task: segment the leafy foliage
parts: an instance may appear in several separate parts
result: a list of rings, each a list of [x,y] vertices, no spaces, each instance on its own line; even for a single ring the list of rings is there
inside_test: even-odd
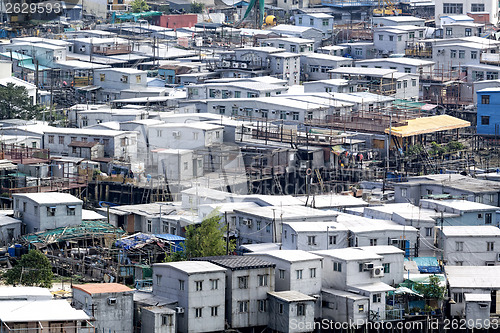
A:
[[[199,2],[194,1],[194,2],[191,3],[191,13],[202,13],[204,8],[204,4]]]
[[[165,262],[178,261],[198,257],[217,256],[226,255],[226,242],[225,238],[226,226],[220,224],[221,218],[218,211],[214,210],[200,225],[191,225],[186,228],[186,242],[183,244],[184,250],[183,252],[175,252],[170,256],[165,258]],[[233,240],[229,242],[229,253],[235,250],[235,242]]]
[[[423,149],[422,145],[418,144],[408,147],[406,153],[407,156],[419,155],[422,153]]]
[[[432,298],[436,299],[441,300],[444,298],[446,287],[442,286],[440,286],[440,279],[435,275],[433,275],[429,277],[430,282],[427,284],[417,283],[414,287],[415,291],[421,294],[426,298],[428,299]]]
[[[41,107],[32,104],[32,100],[29,96],[25,87],[16,85],[12,83],[9,83],[5,86],[0,86],[0,119],[11,119],[13,118],[30,120],[35,118],[41,114]]]
[[[457,141],[451,141],[446,145],[446,149],[448,152],[452,152],[462,150],[465,148],[463,144]]]
[[[134,0],[130,5],[133,13],[138,13],[147,11],[151,8],[147,4],[145,0]]]
[[[37,250],[31,250],[26,254],[24,254],[16,265],[11,269],[5,273],[5,276],[7,283],[12,285],[19,284],[26,286],[36,286],[48,288],[52,287],[52,282],[53,276],[52,267],[49,260],[43,255],[43,253]]]

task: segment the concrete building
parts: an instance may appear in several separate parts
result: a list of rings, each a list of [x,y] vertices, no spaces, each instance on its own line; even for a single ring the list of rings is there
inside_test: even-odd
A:
[[[325,54],[311,53],[313,54],[307,54],[301,55],[301,73],[304,80],[307,81],[326,80],[330,78],[329,70],[341,67],[351,67],[353,64],[353,59],[336,56],[333,56]]]
[[[310,326],[314,321],[314,304],[316,299],[296,291],[283,291],[279,292],[268,292],[269,312],[274,315],[270,316],[268,327],[275,332],[285,333],[306,332],[313,332],[314,328]]]
[[[396,183],[394,188],[395,198],[395,202],[399,203],[404,202],[409,202],[415,205],[419,205],[421,198],[425,196],[443,194],[447,194],[451,197],[458,197],[468,201],[476,202],[494,206],[500,206],[500,199],[499,195],[500,189],[500,184],[497,182],[479,179],[474,178],[457,174],[444,174],[440,175],[428,175],[408,178],[408,182],[400,183]]]
[[[443,200],[421,199],[420,203],[420,207],[454,215],[452,220],[446,218],[446,224],[455,226],[460,225],[474,226],[489,225],[499,226],[499,221],[496,213],[498,208],[492,205],[488,205],[478,202],[472,202],[465,200]]]
[[[281,36],[289,36],[298,38],[309,39],[314,40],[316,46],[320,45],[323,38],[323,31],[312,27],[284,24],[278,24],[278,25],[270,28],[269,31],[270,31]]]
[[[97,331],[106,332],[110,331],[118,333],[128,333],[133,331],[133,297],[132,290],[124,285],[116,283],[90,283],[92,284],[72,285],[74,307],[81,309],[90,316],[95,317],[95,326]]]
[[[454,300],[454,303],[450,303],[450,315],[453,317],[464,317],[466,313],[466,301],[465,294],[480,294],[484,297],[491,295],[492,299],[498,299],[500,292],[500,266],[445,266],[445,272],[450,298]],[[491,304],[489,316],[494,316],[500,314],[500,309],[493,301]]]
[[[180,262],[153,264],[153,294],[159,296],[169,298],[173,298],[178,300],[178,307],[176,307],[177,317],[177,321],[176,325],[179,332],[193,333],[221,331],[225,329],[225,296],[226,282],[225,275],[226,269],[215,264],[203,261],[184,261]]]
[[[151,150],[152,164],[150,165],[157,166],[158,174],[164,176],[167,181],[178,181],[187,180],[203,176],[203,158],[194,153],[193,150],[183,149],[168,149],[160,148]]]
[[[295,221],[330,221],[335,222],[337,212],[327,212],[307,207],[295,206],[289,206],[284,209],[278,206],[265,206],[267,207],[251,208],[235,209],[235,213],[237,217],[237,227],[239,235],[240,244],[251,243],[262,243],[279,242],[285,236],[282,233],[282,227],[283,223]]]
[[[275,281],[275,291],[288,291],[293,290],[298,291],[307,295],[318,295],[321,289],[322,277],[321,275],[322,257],[302,250],[274,250],[263,252],[254,252],[247,255],[262,259],[271,263],[275,264],[275,271],[274,275]]]
[[[189,123],[177,124],[166,123],[149,126],[149,142],[150,148],[183,149],[198,149],[222,144],[223,140],[223,126],[210,124],[205,122],[191,122]]]
[[[490,266],[499,265],[499,260],[498,249],[500,242],[500,229],[495,226],[486,226],[445,226],[437,228],[436,242],[442,251],[442,257],[446,265],[457,266]]]
[[[425,19],[412,16],[408,16],[404,15],[405,16],[387,16],[373,17],[373,24],[380,26],[401,26],[401,25],[405,26],[410,25],[422,27],[425,26]]]
[[[316,93],[320,92],[335,93],[347,93],[357,91],[357,86],[349,81],[342,79],[329,79],[327,80],[320,80],[308,82],[303,83],[305,93]]]
[[[295,20],[295,26],[302,26],[313,27],[317,29],[322,31],[324,37],[328,37],[332,34],[334,22],[334,16],[324,13],[299,13],[294,16]]]
[[[67,300],[60,299],[56,300],[48,289],[37,287],[25,287],[21,286],[11,287],[6,287],[0,289],[0,331],[5,332],[37,331],[48,330],[46,329],[78,333],[95,333],[95,328],[91,323],[92,318],[83,311],[74,309]]]
[[[465,16],[465,14],[473,14],[479,13],[486,14],[485,22],[494,25],[498,24],[498,17],[499,7],[498,3],[485,1],[458,0],[452,3],[448,2],[445,0],[437,0],[435,3],[435,22],[436,26],[441,26],[445,22],[447,17],[451,17],[452,19],[456,16]]]
[[[309,222],[287,222],[282,224],[282,248],[289,250],[301,250],[308,251],[332,249],[344,248],[349,246],[348,237],[348,229],[342,224],[335,222]]]
[[[302,54],[305,53],[314,53],[314,40],[292,37],[287,38],[274,38],[262,39],[260,42],[260,46],[265,47],[273,47],[284,50],[285,52]]]
[[[323,257],[323,272],[322,276],[323,284],[323,288],[329,288],[347,291],[355,291],[363,296],[369,297],[370,301],[369,310],[372,314],[376,314],[376,320],[384,320],[386,317],[386,293],[395,289],[382,281],[387,266],[382,266],[384,257],[373,252],[360,248],[345,248],[332,250],[314,251],[313,253]]]
[[[21,235],[22,223],[19,219],[8,216],[13,213],[13,211],[7,210],[3,210],[0,214],[0,245],[3,246],[10,245]]]
[[[368,321],[369,307],[370,301],[369,297],[355,293],[336,289],[322,288],[321,295],[323,302],[322,314],[324,319],[332,320],[335,322],[349,322],[353,323],[364,322]]]
[[[13,202],[14,216],[23,222],[22,234],[53,229],[66,226],[73,226],[81,224],[82,220],[82,207],[83,201],[69,194],[63,193],[52,192],[48,193],[35,193],[13,194]]]
[[[498,134],[498,126],[500,123],[500,116],[497,111],[500,104],[500,87],[496,87],[494,88],[485,88],[477,91],[477,133],[481,135],[488,135],[490,136]]]
[[[133,162],[137,160],[137,133],[132,131],[104,130],[91,129],[63,128],[50,127],[44,130],[43,141],[43,149],[49,149],[52,153],[64,155],[69,154],[69,144],[74,141],[91,142],[100,142],[104,147],[104,157],[111,157],[118,160]]]
[[[374,38],[373,40],[374,46],[378,51],[380,55],[401,54],[405,54],[405,49],[408,42],[413,42],[424,38],[425,27],[409,25],[399,25],[397,26],[390,26],[378,27],[374,29]]]
[[[452,22],[442,25],[443,31],[443,38],[457,38],[474,36],[481,37],[485,29],[485,25],[484,24],[469,22]]]
[[[226,321],[230,328],[235,329],[264,327],[268,324],[269,318],[269,314],[267,304],[267,293],[274,291],[275,287],[274,282],[275,264],[259,258],[250,256],[223,256],[219,257],[198,258],[220,266],[226,269],[225,315]]]
[[[188,86],[188,99],[213,99],[242,98],[269,97],[279,95],[287,92],[288,88],[280,84],[268,84],[261,82],[251,81],[245,82],[239,81],[233,83],[229,82],[219,83],[209,83],[198,85],[192,85]]]
[[[434,62],[428,60],[413,58],[406,58],[402,57],[400,58],[393,58],[373,59],[359,60],[355,62],[355,67],[372,68],[377,68],[397,70],[399,72],[403,73],[407,73],[418,74],[420,77],[420,79],[430,77],[434,72]]]

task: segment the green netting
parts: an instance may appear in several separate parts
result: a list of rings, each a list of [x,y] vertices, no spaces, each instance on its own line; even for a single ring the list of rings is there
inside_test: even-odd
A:
[[[78,226],[67,227],[63,227],[22,236],[21,238],[26,242],[31,243],[50,243],[64,241],[84,236],[88,236],[92,234],[96,236],[100,235],[111,234],[120,235],[126,233],[122,229],[118,229],[106,222],[102,221],[82,221],[82,224]]]

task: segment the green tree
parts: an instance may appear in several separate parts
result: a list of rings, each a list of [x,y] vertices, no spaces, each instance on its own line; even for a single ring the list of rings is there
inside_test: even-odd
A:
[[[5,276],[7,283],[12,285],[19,284],[26,286],[37,286],[46,288],[50,288],[52,284],[53,275],[51,263],[43,253],[37,250],[31,250],[26,254],[24,254],[16,265],[5,273]]]
[[[415,291],[423,295],[427,299],[435,299],[440,300],[444,299],[446,288],[445,286],[440,286],[440,278],[435,275],[429,277],[429,284],[417,283],[414,287]]]
[[[32,104],[32,100],[25,87],[13,84],[14,83],[9,83],[5,86],[0,86],[0,119],[11,119],[13,118],[30,120],[38,117],[41,113],[41,107]]]
[[[204,8],[204,4],[199,2],[194,1],[194,2],[191,3],[191,13],[202,13]]]
[[[191,225],[186,228],[186,240],[183,245],[185,251],[179,252],[165,258],[166,262],[182,260],[198,257],[217,256],[226,255],[227,252],[232,252],[235,248],[235,244],[234,240],[229,242],[229,251],[226,250],[226,242],[225,238],[226,230],[226,226],[221,224],[221,217],[219,214],[218,210],[214,210],[211,214],[198,225]]]
[[[145,0],[135,0],[129,5],[131,5],[131,9],[133,13],[138,13],[147,11],[151,8],[147,4]]]

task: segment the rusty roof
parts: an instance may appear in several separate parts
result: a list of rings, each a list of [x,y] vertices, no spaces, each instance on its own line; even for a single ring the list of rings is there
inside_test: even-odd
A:
[[[132,291],[132,289],[122,284],[116,283],[88,283],[90,284],[74,285],[73,284],[73,288],[83,291],[91,295],[105,293],[119,293],[123,292]]]

